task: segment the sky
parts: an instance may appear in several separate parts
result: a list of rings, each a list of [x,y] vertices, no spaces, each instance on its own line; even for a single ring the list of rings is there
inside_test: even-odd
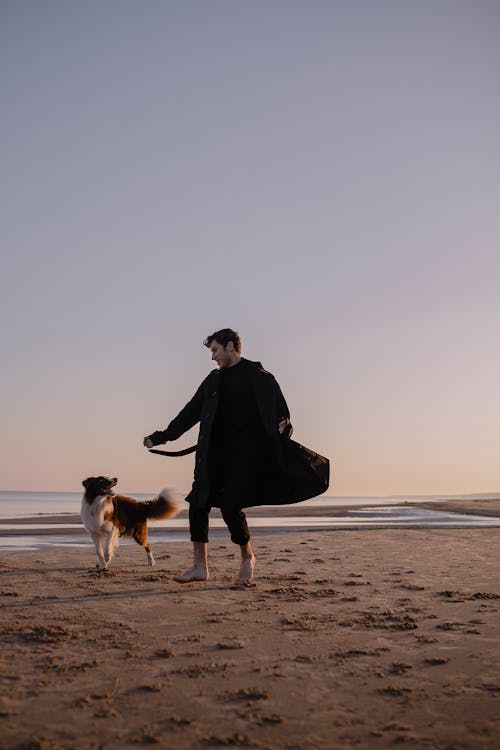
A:
[[[172,459],[147,454],[142,437],[168,425],[213,366],[202,339],[214,330],[229,326],[241,332],[244,356],[261,362],[279,381],[291,411],[295,439],[331,459],[331,496],[499,492],[498,431],[500,420],[500,139],[500,3],[487,0],[121,0],[0,0],[1,179],[0,216],[1,397],[0,489],[79,491],[83,477],[99,474],[118,476],[120,491],[155,492],[165,485],[190,490],[194,456]],[[182,448],[197,441],[195,428],[169,447]]]

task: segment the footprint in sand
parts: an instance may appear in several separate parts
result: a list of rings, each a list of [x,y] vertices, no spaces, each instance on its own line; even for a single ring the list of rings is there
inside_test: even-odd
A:
[[[437,644],[439,640],[432,638],[430,638],[426,636],[413,634],[418,643],[424,645],[433,644]]]
[[[388,670],[389,674],[400,675],[407,674],[405,673],[414,668],[412,665],[399,662],[393,662],[390,666]]]
[[[244,641],[238,640],[233,640],[229,641],[221,642],[215,644],[214,648],[222,650],[236,650],[243,649],[246,645]]]
[[[224,693],[221,697],[221,699],[226,702],[249,701],[257,701],[266,700],[270,697],[268,691],[255,688],[243,688],[236,691]]]
[[[450,658],[433,657],[429,657],[431,658],[426,658],[423,663],[428,666],[440,666],[446,664],[450,662]]]
[[[169,717],[167,721],[168,721],[171,728],[179,728],[186,727],[194,723],[195,720],[189,716],[180,716],[174,715]]]
[[[136,691],[140,692],[153,693],[161,692],[164,688],[164,684],[160,682],[153,682],[151,683],[147,683],[140,685],[136,687]]]
[[[238,733],[234,733],[231,735],[226,736],[218,735],[212,735],[203,737],[202,742],[207,745],[214,746],[221,746],[256,747],[257,745],[246,735]]]
[[[423,591],[427,589],[427,587],[409,583],[410,582],[404,582],[400,584],[400,588],[401,588],[412,591]]]
[[[378,690],[379,693],[384,696],[390,698],[401,698],[407,701],[408,697],[411,693],[411,689],[389,685],[385,687]]]
[[[371,586],[372,584],[368,581],[350,580],[352,581],[347,581],[343,582],[343,585],[352,587],[357,586]]]

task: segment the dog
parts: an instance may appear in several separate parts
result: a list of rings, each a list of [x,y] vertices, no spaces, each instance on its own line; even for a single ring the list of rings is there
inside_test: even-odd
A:
[[[81,509],[81,518],[84,526],[91,536],[94,542],[99,562],[96,566],[98,570],[107,571],[121,536],[131,537],[145,549],[149,565],[153,566],[155,562],[148,540],[147,520],[171,518],[179,512],[179,505],[173,500],[171,492],[167,489],[162,490],[156,499],[143,502],[127,497],[114,494],[113,489],[117,483],[118,479],[99,476],[86,478],[82,483],[85,489]]]

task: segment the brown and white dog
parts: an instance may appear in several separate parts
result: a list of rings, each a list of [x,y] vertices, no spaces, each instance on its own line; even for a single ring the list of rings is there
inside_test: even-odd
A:
[[[81,509],[81,517],[83,524],[93,539],[99,561],[96,568],[106,571],[119,542],[119,536],[130,536],[146,551],[149,565],[154,565],[154,558],[148,543],[147,519],[163,519],[175,516],[180,509],[168,489],[162,490],[157,498],[144,502],[139,502],[131,498],[113,494],[113,489],[117,483],[118,479],[99,476],[86,478],[82,483],[85,488]]]

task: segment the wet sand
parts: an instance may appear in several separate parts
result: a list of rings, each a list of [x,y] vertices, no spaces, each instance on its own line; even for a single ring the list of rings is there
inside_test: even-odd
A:
[[[496,499],[478,499],[474,500],[462,499],[435,501],[427,503],[419,503],[417,507],[426,508],[432,510],[443,510],[449,512],[479,516],[500,517],[500,500]]]
[[[145,552],[135,546],[120,546],[109,575],[97,574],[93,546],[4,553],[0,555],[1,659],[0,747],[6,750],[80,750],[151,746],[170,748],[250,747],[271,750],[323,750],[327,748],[389,748],[401,743],[416,748],[464,749],[497,748],[500,744],[500,530],[478,528],[292,532],[255,537],[256,585],[244,590],[232,588],[239,561],[231,542],[218,539],[211,544],[211,578],[208,583],[176,584],[171,576],[189,566],[190,544],[177,542],[155,544],[156,568],[147,568]]]

